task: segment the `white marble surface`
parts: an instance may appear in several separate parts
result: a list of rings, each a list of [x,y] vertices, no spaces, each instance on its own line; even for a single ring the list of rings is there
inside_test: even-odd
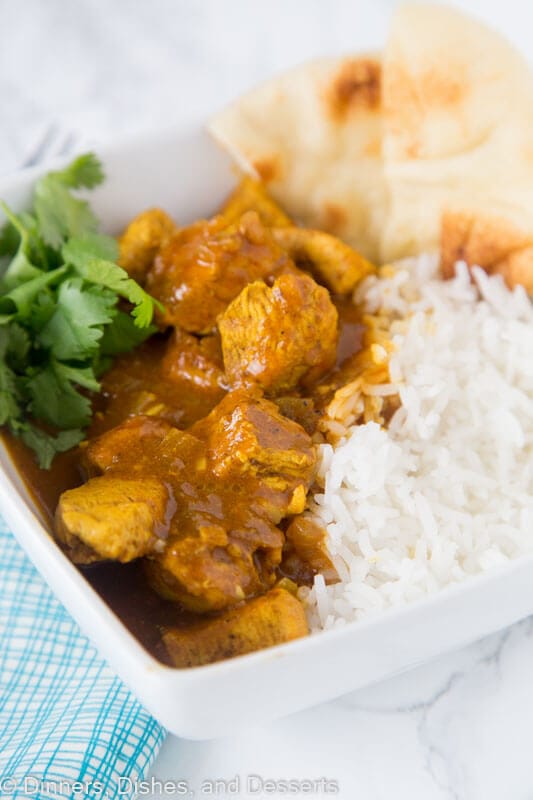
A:
[[[521,800],[533,796],[531,737],[533,730],[533,691],[531,675],[533,664],[533,620],[528,620],[483,641],[389,681],[263,727],[237,733],[232,738],[209,742],[189,742],[169,737],[151,773],[161,779],[185,779],[200,798],[202,780],[240,776],[242,787],[251,773],[269,778],[326,778],[338,780],[342,800]],[[248,795],[243,789],[241,795],[221,794],[217,797],[277,796],[284,795]]]
[[[193,115],[205,115],[257,80],[314,55],[380,46],[394,0],[225,0],[0,0],[0,174],[12,171],[39,158]],[[338,797],[348,800],[445,800],[519,800],[533,797],[533,620],[527,620],[510,629],[393,680],[286,719],[215,742],[187,742],[169,736],[151,774],[158,779],[187,780],[199,797],[203,780],[241,778],[239,794],[218,793],[217,797],[283,797],[282,793],[250,794],[246,789],[246,775],[257,774],[269,779],[326,777],[339,783]],[[456,4],[480,14],[510,36],[527,54],[533,32],[533,6],[529,0],[465,0]]]

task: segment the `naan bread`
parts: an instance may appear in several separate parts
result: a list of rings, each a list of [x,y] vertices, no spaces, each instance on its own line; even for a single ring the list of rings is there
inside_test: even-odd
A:
[[[368,258],[375,260],[379,257],[379,237],[387,209],[387,194],[384,180],[381,150],[382,132],[381,101],[381,62],[374,54],[351,58],[326,59],[303,65],[273,79],[240,98],[211,122],[210,129],[218,141],[228,149],[242,169],[264,180],[270,193],[296,221],[337,235],[355,247]]]
[[[450,274],[459,258],[503,275],[511,286],[518,280],[533,292],[533,77],[526,62],[500,35],[451,7],[407,3],[397,10],[383,57],[367,56],[321,61],[305,65],[276,78],[238,100],[211,123],[212,132],[244,169],[262,178],[275,199],[300,223],[336,234],[374,261],[385,262],[441,248],[444,274]]]
[[[383,151],[390,206],[381,244],[381,259],[388,260],[436,248],[440,241],[445,272],[459,258],[505,275],[510,283],[526,278],[524,267],[533,243],[533,79],[527,63],[501,36],[452,8],[409,4],[398,9],[384,56],[383,102],[384,108]]]
[[[517,112],[522,112],[518,104],[530,93],[531,81],[528,65],[504,38],[478,21],[451,7],[413,3],[400,5],[393,18],[390,32],[384,55],[384,103],[386,122],[384,153],[387,160],[410,162],[459,156],[478,148]]]

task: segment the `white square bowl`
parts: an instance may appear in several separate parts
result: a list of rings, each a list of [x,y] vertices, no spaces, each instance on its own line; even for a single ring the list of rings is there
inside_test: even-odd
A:
[[[2,445],[0,449],[0,510],[22,546],[62,602],[117,673],[158,720],[172,733],[196,740],[230,734],[246,725],[264,722],[310,706],[377,681],[488,634],[533,613],[533,556],[522,558],[488,574],[460,583],[413,605],[386,611],[371,619],[224,662],[190,669],[174,669],[157,662],[136,640],[55,543]],[[186,223],[213,212],[236,182],[229,160],[208,137],[200,125],[191,125],[163,131],[98,150],[108,176],[105,184],[91,195],[91,201],[109,233],[116,233],[135,213],[154,204],[166,208],[178,221]],[[34,179],[57,163],[22,173],[0,183],[0,197],[17,210],[29,204]]]

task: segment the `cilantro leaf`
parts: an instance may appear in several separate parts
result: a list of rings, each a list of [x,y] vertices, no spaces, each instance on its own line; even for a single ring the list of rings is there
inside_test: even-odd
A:
[[[112,322],[104,328],[104,333],[100,343],[100,351],[102,356],[113,356],[128,352],[140,344],[156,332],[157,328],[152,325],[145,328],[141,328],[137,326],[131,316],[121,311],[117,311],[116,315]]]
[[[64,266],[50,272],[37,271],[37,275],[16,287],[7,293],[0,297],[0,313],[6,315],[12,315],[15,311],[23,318],[30,315],[33,302],[36,298],[44,289],[64,275],[66,271],[66,267]]]
[[[119,253],[119,247],[117,241],[112,237],[95,233],[87,233],[81,236],[70,238],[68,242],[64,244],[61,251],[64,262],[77,266],[80,264],[85,264],[89,261],[95,258],[99,258],[109,261],[114,262],[118,259]]]
[[[3,247],[7,248],[16,243],[12,253],[13,258],[2,276],[2,285],[9,289],[14,288],[18,283],[23,282],[37,276],[41,272],[32,262],[32,231],[21,215],[16,216],[6,204],[0,203],[2,209],[9,220],[3,230]]]
[[[49,469],[54,458],[57,453],[64,452],[79,444],[84,438],[84,432],[80,429],[73,429],[61,431],[55,436],[51,435],[31,424],[27,423],[16,431],[24,443],[34,451],[37,457],[39,466],[43,469]]]
[[[97,233],[97,220],[85,199],[76,194],[77,190],[93,188],[103,180],[103,170],[96,157],[90,153],[79,157],[64,169],[47,174],[36,181],[32,209],[16,213],[1,203],[7,222],[0,231],[0,426],[5,425],[34,451],[41,467],[48,468],[55,454],[71,448],[81,441],[92,413],[90,393],[100,391],[99,376],[110,366],[115,355],[129,351],[156,331],[151,322],[156,302],[115,263],[118,259],[118,245],[114,239]],[[126,303],[119,309],[122,298],[134,307],[129,314]]]
[[[60,430],[72,428],[84,428],[91,420],[91,404],[88,398],[77,391],[69,380],[55,370],[53,364],[49,364],[27,380],[26,387],[29,397],[29,408],[32,415],[36,418]]]
[[[55,180],[70,188],[86,188],[91,189],[104,182],[105,176],[101,163],[94,153],[87,153],[77,157],[67,167],[60,171],[48,173]]]
[[[35,300],[32,306],[31,316],[24,320],[24,324],[29,330],[33,337],[34,343],[38,348],[40,344],[36,335],[41,331],[53,315],[56,307],[55,297],[50,293],[41,293]]]
[[[75,197],[70,190],[82,188],[93,188],[104,180],[103,168],[93,153],[88,153],[77,158],[67,167],[61,171],[50,172],[36,182],[34,197],[34,207],[43,243],[58,249],[67,238],[97,232],[98,222],[87,201]]]
[[[4,425],[12,418],[17,418],[19,415],[17,385],[15,373],[10,368],[7,363],[6,358],[10,344],[8,329],[4,328],[0,330],[0,425]]]
[[[0,230],[0,256],[9,256],[13,257],[17,251],[20,243],[20,236],[15,226],[8,220]]]
[[[59,379],[65,380],[83,387],[92,391],[99,391],[100,385],[96,378],[92,367],[76,367],[60,362],[54,362],[53,369]]]
[[[56,358],[63,360],[74,360],[92,356],[98,350],[98,343],[103,334],[103,326],[114,318],[116,299],[112,293],[103,291],[97,287],[84,288],[80,280],[66,280],[59,288],[54,313],[38,335],[39,343],[50,350]]]
[[[4,363],[0,362],[0,425],[3,425],[11,419],[18,417],[18,403],[15,373]]]
[[[11,323],[8,329],[3,329],[8,334],[8,340],[6,350],[6,361],[15,369],[19,371],[23,370],[26,364],[27,358],[31,345],[30,337],[27,331],[18,323]]]
[[[36,185],[34,205],[42,236],[44,242],[54,248],[59,248],[64,240],[70,236],[78,236],[85,233],[96,231],[98,222],[87,201],[75,198],[66,186],[49,175],[41,179]]]
[[[89,256],[85,245],[75,238],[62,247],[62,254],[66,264],[71,264],[79,275],[88,281],[108,288],[130,302],[134,306],[132,313],[136,325],[140,328],[145,328],[149,326],[153,318],[154,306],[162,307],[160,303],[143,290],[141,286],[128,276],[127,272],[117,265],[108,260]]]

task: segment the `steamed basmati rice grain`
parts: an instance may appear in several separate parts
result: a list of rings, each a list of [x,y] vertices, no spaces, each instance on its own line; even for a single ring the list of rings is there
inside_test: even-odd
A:
[[[388,316],[394,349],[389,362],[389,380],[382,393],[398,392],[401,402],[387,429],[373,422],[351,426],[337,416],[335,422],[341,436],[335,445],[319,445],[319,474],[324,490],[315,496],[313,512],[327,529],[329,552],[342,580],[328,587],[318,576],[314,588],[302,590],[313,630],[341,625],[392,606],[411,602],[476,573],[491,569],[533,549],[533,310],[527,295],[519,288],[509,292],[500,278],[474,269],[474,282],[464,264],[459,264],[455,280],[444,282],[438,278],[436,259],[426,256],[401,264],[365,281],[354,299],[365,304],[368,313]],[[376,385],[369,390],[380,395]]]

